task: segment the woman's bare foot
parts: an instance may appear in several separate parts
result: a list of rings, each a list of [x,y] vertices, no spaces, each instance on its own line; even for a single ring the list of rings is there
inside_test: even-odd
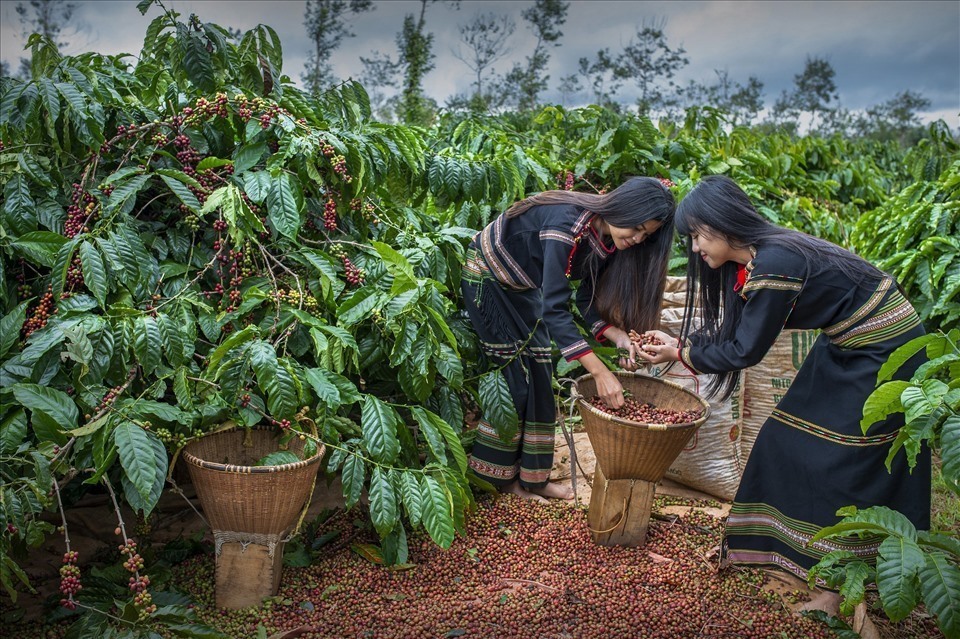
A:
[[[540,502],[546,503],[548,501],[539,495],[529,491],[520,485],[519,481],[515,481],[510,484],[500,487],[500,492],[503,493],[513,494],[525,499],[529,499]]]
[[[820,610],[836,618],[839,614],[839,607],[840,597],[838,593],[830,591],[820,591],[812,596],[811,600],[800,606],[799,610]]]
[[[573,500],[574,496],[573,490],[567,486],[549,482],[541,487],[534,487],[527,489],[531,492],[547,498],[566,500]]]

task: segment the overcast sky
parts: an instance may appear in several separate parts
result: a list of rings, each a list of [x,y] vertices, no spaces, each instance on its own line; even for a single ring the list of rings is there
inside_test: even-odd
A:
[[[559,47],[551,49],[551,89],[545,97],[560,100],[556,87],[560,77],[576,71],[580,56],[592,57],[603,47],[616,55],[645,21],[664,20],[669,46],[683,47],[690,62],[676,78],[684,86],[690,80],[713,83],[716,69],[726,70],[732,80],[744,84],[751,75],[763,82],[766,106],[770,106],[783,89],[791,89],[808,56],[827,59],[833,67],[842,107],[854,110],[879,104],[908,89],[921,94],[933,103],[924,120],[943,118],[954,129],[960,127],[960,1],[902,1],[662,1],[655,2],[594,0],[571,2]],[[434,35],[435,69],[426,77],[425,90],[442,105],[451,94],[469,91],[473,73],[453,53],[461,39],[457,27],[480,13],[509,14],[517,24],[510,43],[511,54],[495,65],[501,73],[532,52],[534,41],[520,13],[533,2],[464,0],[457,11],[446,1],[427,6],[426,26]],[[276,0],[168,0],[165,4],[187,17],[196,12],[202,20],[245,30],[264,22],[275,29],[283,42],[285,73],[298,82],[310,47],[303,27],[305,2]],[[139,53],[147,24],[159,13],[155,7],[141,17],[134,0],[74,0],[78,6],[71,26],[62,36],[70,43],[64,52]],[[396,35],[406,13],[419,13],[421,2],[404,0],[374,1],[376,9],[350,20],[356,37],[345,40],[332,59],[336,74],[342,78],[359,76],[363,69],[359,59],[375,49],[396,58]],[[14,0],[0,0],[0,57],[16,69],[24,42]],[[626,102],[632,95],[625,86],[618,98]]]

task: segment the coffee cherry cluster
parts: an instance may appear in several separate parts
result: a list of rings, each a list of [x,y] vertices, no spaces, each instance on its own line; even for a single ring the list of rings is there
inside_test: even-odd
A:
[[[631,397],[626,397],[624,405],[617,409],[610,409],[601,397],[593,396],[587,401],[591,406],[606,414],[622,419],[635,422],[650,424],[683,424],[693,422],[702,415],[702,410],[682,411],[670,409],[660,409],[649,403],[640,401]]]
[[[571,171],[565,170],[557,174],[556,177],[557,184],[564,190],[569,191],[573,190],[574,186],[574,175]]]
[[[213,242],[212,247],[216,253],[216,276],[219,281],[214,285],[212,290],[205,290],[201,293],[208,299],[215,295],[221,296],[218,305],[218,310],[225,312],[233,312],[242,300],[241,287],[246,276],[254,272],[252,261],[249,257],[249,251],[242,250],[226,249],[227,244],[221,237],[222,232],[227,229],[227,223],[222,220],[216,220],[213,226],[218,235],[218,239]]]
[[[345,272],[345,278],[348,284],[352,286],[358,286],[363,284],[365,277],[365,271],[355,266],[348,257],[344,256],[343,255],[342,260]]]
[[[252,109],[245,94],[236,94],[234,98],[237,114],[240,119],[245,122],[252,118]]]
[[[302,307],[312,314],[317,312],[319,308],[319,303],[315,297],[309,293],[301,294],[299,290],[295,289],[284,290],[280,289],[275,294],[278,303],[285,303],[291,306],[299,308]]]
[[[335,173],[346,183],[352,183],[353,178],[349,173],[347,166],[345,157],[339,154],[332,156],[331,161],[332,167]]]
[[[324,206],[324,213],[323,217],[324,223],[324,228],[328,231],[334,231],[338,229],[337,212],[337,202],[331,197],[327,199],[327,200]]]
[[[104,396],[98,405],[94,408],[94,414],[98,414],[112,405],[119,396],[123,389],[123,386],[117,386],[110,389]],[[86,416],[86,419],[90,420],[90,416]]]
[[[67,209],[67,215],[64,225],[64,237],[72,238],[81,233],[89,232],[89,225],[95,220],[97,213],[97,203],[93,195],[83,189],[82,184],[72,183],[71,205]]]
[[[123,564],[124,569],[133,574],[128,583],[130,590],[135,593],[133,600],[135,607],[139,609],[139,616],[141,620],[156,611],[157,607],[152,601],[152,597],[146,589],[150,584],[149,576],[138,573],[144,566],[144,561],[137,551],[137,543],[131,539],[127,539],[118,548],[121,554],[127,557]]]
[[[176,154],[177,159],[182,163],[184,172],[190,175],[196,175],[195,165],[203,158],[197,150],[191,146],[190,138],[183,134],[179,134],[174,140],[174,145],[179,149]]]
[[[363,218],[363,219],[372,224],[378,224],[379,220],[376,214],[374,204],[371,202],[364,203],[360,198],[353,198],[350,203],[351,210],[360,214]]]
[[[667,178],[658,177],[658,179],[665,188],[671,188],[675,186],[676,186],[674,182]]]
[[[228,114],[227,108],[228,102],[228,96],[222,92],[218,92],[212,101],[209,101],[203,97],[198,98],[195,109],[191,113],[193,120],[206,120],[217,117],[225,118]],[[192,120],[186,123],[192,123]]]
[[[119,545],[118,549],[121,554],[128,557],[124,562],[123,567],[130,572],[137,572],[145,566],[142,558],[136,550],[137,546],[136,542],[131,539],[127,539],[124,544]]]
[[[21,330],[23,340],[26,340],[33,332],[46,326],[47,322],[52,315],[56,313],[53,294],[49,290],[39,301],[25,322]]]
[[[80,570],[77,564],[79,554],[75,551],[67,551],[63,556],[60,571],[60,593],[65,596],[59,601],[60,605],[67,609],[72,610],[76,610],[76,603],[73,598],[82,588],[80,577]]]
[[[27,261],[23,258],[18,258],[18,268],[16,269],[17,293],[17,297],[20,299],[25,299],[32,296],[32,289],[26,281],[27,277],[26,268],[27,270]]]
[[[168,450],[177,450],[186,445],[188,439],[186,435],[182,433],[172,433],[169,429],[161,427],[155,431],[158,438],[161,442],[165,444]]]
[[[146,575],[141,575],[143,576],[130,577],[128,582],[129,584],[129,588],[132,592],[139,593],[144,592],[150,584],[150,578]]]
[[[85,283],[82,268],[82,262],[79,256],[75,256],[71,262],[66,274],[64,286],[64,290],[61,296],[61,300],[69,297],[71,293],[82,288]]]

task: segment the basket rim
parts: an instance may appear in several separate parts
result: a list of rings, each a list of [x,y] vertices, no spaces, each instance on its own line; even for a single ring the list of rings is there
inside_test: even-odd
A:
[[[640,422],[624,419],[598,409],[591,405],[579,391],[578,385],[582,381],[593,378],[592,374],[581,375],[573,380],[572,393],[579,407],[585,408],[596,416],[622,426],[641,429],[672,430],[681,430],[700,426],[709,418],[711,411],[710,404],[704,398],[676,383],[644,373],[628,371],[610,371],[618,377],[637,378],[644,378],[654,380],[684,392],[697,400],[703,408],[703,413],[697,420],[675,424],[669,424]]]
[[[325,445],[316,437],[308,433],[301,433],[315,441],[318,447],[314,455],[306,459],[279,465],[259,466],[254,466],[218,463],[204,460],[189,452],[186,447],[181,451],[184,459],[190,464],[197,467],[216,471],[240,474],[263,474],[284,472],[296,470],[310,466],[320,462],[325,452]],[[198,441],[206,437],[229,434],[241,430],[246,430],[246,427],[237,425],[233,427],[204,434],[195,441]],[[272,428],[264,426],[252,426],[250,430],[272,431]]]

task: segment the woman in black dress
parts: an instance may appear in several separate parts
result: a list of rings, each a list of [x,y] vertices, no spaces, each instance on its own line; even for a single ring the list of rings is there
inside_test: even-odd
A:
[[[545,497],[572,498],[572,490],[547,482],[553,463],[556,412],[553,387],[552,340],[567,361],[577,360],[596,378],[598,394],[614,409],[624,404],[621,384],[582,337],[571,309],[572,285],[576,282],[576,302],[580,316],[595,338],[606,340],[630,353],[619,363],[633,369],[634,348],[626,331],[656,327],[673,237],[674,198],[657,178],[635,177],[605,195],[565,191],[547,191],[517,202],[475,236],[468,250],[462,278],[463,302],[491,367],[503,369],[521,423],[519,433],[505,442],[488,420],[480,420],[470,462],[472,471],[501,490],[537,500]]]
[[[821,528],[838,523],[837,510],[850,504],[860,508],[882,505],[904,513],[919,530],[930,528],[931,459],[926,448],[911,471],[904,453],[896,456],[888,473],[884,464],[890,445],[904,421],[901,413],[870,426],[865,435],[861,429],[862,408],[877,384],[877,372],[896,348],[924,332],[920,319],[893,279],[861,258],[826,241],[771,224],[756,212],[747,195],[728,177],[705,177],[680,203],[675,220],[679,233],[689,236],[688,299],[680,341],[656,330],[648,334],[663,340],[664,346],[645,346],[639,356],[654,364],[677,360],[695,372],[717,374],[709,392],[729,395],[740,371],[760,362],[783,328],[820,329],[820,333],[790,388],[761,428],[748,461],[726,525],[721,552],[727,562],[780,567],[806,580],[809,569],[831,550],[848,550],[860,557],[877,556],[878,539],[854,537],[808,543]],[[922,361],[922,353],[900,369],[897,378],[908,379]],[[825,608],[834,609],[838,595],[827,593]],[[700,326],[690,326],[698,316]]]

